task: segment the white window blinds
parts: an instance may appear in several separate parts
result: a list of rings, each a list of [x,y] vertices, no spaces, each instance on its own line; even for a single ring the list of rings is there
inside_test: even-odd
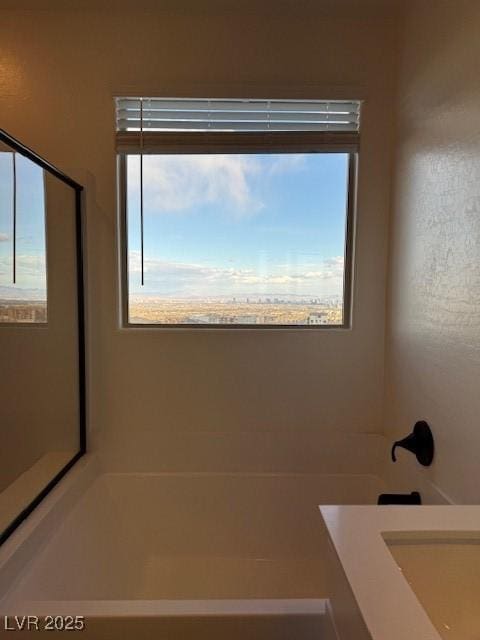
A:
[[[196,132],[339,132],[358,133],[360,124],[360,101],[274,100],[246,99],[190,99],[144,98],[116,98],[116,123],[118,132]]]

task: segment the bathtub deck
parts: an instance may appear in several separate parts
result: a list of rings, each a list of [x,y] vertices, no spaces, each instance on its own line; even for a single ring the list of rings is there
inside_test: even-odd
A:
[[[315,598],[322,586],[319,576],[323,569],[323,560],[316,557],[310,558],[270,558],[228,557],[193,557],[185,556],[178,557],[152,556],[147,558],[139,583],[138,598],[149,600],[156,598],[165,599],[210,599],[219,598],[234,599],[240,594],[245,598]]]
[[[49,523],[45,523],[37,544],[29,543],[32,550],[0,604],[0,614],[85,615],[90,628],[81,636],[93,640],[134,638],[180,640],[206,638],[213,640],[253,637],[259,640],[329,640],[333,637],[328,615],[325,558],[326,532],[318,512],[318,504],[372,504],[385,485],[375,475],[252,473],[97,473],[69,504],[65,482],[56,491],[65,493]]]
[[[40,594],[49,601],[175,599],[326,598],[325,548],[326,533],[318,511],[318,504],[371,503],[379,489],[378,479],[372,476],[323,476],[319,474],[218,474],[102,474],[93,482],[31,563],[16,587],[16,594],[24,600],[34,600]]]

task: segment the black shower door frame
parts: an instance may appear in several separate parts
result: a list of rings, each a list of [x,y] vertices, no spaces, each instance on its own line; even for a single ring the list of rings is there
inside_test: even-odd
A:
[[[84,187],[2,129],[0,129],[0,140],[18,153],[30,160],[74,190],[75,194],[75,224],[76,246],[77,288],[77,305],[79,388],[79,448],[77,452],[66,464],[0,534],[0,546],[4,543],[19,526],[33,511],[75,464],[87,452],[86,421],[86,357],[85,353],[86,337],[85,307],[84,268],[83,235],[83,214],[82,207]]]

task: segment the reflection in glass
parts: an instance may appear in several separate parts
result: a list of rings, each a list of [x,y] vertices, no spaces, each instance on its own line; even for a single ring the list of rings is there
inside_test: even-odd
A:
[[[0,452],[0,543],[7,537],[11,527],[32,502],[81,451],[80,433],[82,398],[80,391],[79,326],[79,302],[77,250],[77,211],[75,189],[46,169],[4,144],[0,151],[0,379],[2,383],[2,397],[0,405],[0,430],[2,437]],[[14,191],[16,203],[16,226],[13,222]],[[47,319],[47,289],[48,293],[48,324]]]
[[[2,151],[0,155],[0,323],[45,323],[47,319],[47,300],[45,196],[44,173],[42,168],[18,153]],[[16,223],[14,228],[14,198],[16,213]],[[14,280],[14,259],[15,261],[15,283]]]

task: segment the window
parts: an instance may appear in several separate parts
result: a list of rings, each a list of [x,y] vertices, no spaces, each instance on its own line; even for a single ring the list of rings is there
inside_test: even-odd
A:
[[[47,294],[44,170],[27,158],[3,145],[0,151],[0,323],[45,323],[47,319]]]
[[[130,99],[117,99],[117,143],[121,183],[124,291],[123,308],[125,324],[174,326],[345,327],[350,323],[353,188],[358,140],[359,104],[350,102],[276,101]]]

